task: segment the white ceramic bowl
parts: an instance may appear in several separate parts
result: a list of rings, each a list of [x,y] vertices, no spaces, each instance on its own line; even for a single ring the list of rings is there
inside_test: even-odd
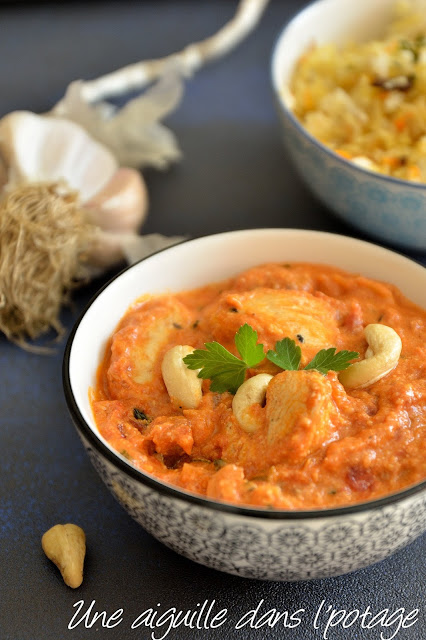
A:
[[[289,581],[339,575],[377,562],[412,541],[426,529],[426,482],[373,502],[320,511],[275,511],[221,503],[177,489],[135,468],[106,442],[96,429],[87,392],[95,382],[96,371],[109,336],[130,304],[145,292],[177,291],[196,287],[232,276],[249,267],[269,261],[305,261],[335,265],[349,271],[395,283],[409,298],[426,307],[426,269],[416,263],[383,248],[347,237],[312,231],[280,229],[264,229],[224,233],[186,242],[153,255],[122,272],[97,294],[79,320],[68,341],[63,370],[65,395],[73,421],[93,463],[107,486],[132,517],[160,541],[185,556],[210,567],[246,577]]]
[[[426,185],[401,180],[364,170],[338,155],[322,144],[303,127],[293,114],[289,105],[288,87],[296,62],[310,45],[329,43],[344,44],[350,41],[365,41],[382,34],[384,25],[389,22],[395,0],[320,0],[310,5],[293,18],[279,35],[272,57],[272,82],[285,146],[298,171],[306,184],[324,204],[341,218],[358,228],[380,239],[399,246],[420,250],[426,250]]]

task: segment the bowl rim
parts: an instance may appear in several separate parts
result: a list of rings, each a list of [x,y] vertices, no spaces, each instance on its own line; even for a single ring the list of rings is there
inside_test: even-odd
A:
[[[283,111],[293,126],[304,138],[315,146],[319,150],[324,152],[330,157],[348,169],[352,169],[364,176],[368,176],[373,179],[377,179],[384,182],[416,189],[422,191],[426,189],[426,183],[411,181],[386,175],[366,169],[355,164],[337,153],[322,143],[307,130],[296,117],[292,111],[285,102],[277,85],[275,75],[275,68],[277,64],[278,50],[287,33],[294,23],[303,17],[304,13],[309,13],[315,6],[323,4],[331,0],[311,0],[306,6],[291,16],[285,23],[276,36],[274,42],[271,52],[270,63],[270,79],[273,92],[276,102]]]
[[[68,409],[75,426],[98,452],[121,471],[133,479],[166,496],[224,513],[271,520],[290,521],[333,517],[361,513],[391,505],[422,492],[426,489],[426,479],[399,491],[389,494],[377,499],[339,507],[320,509],[292,510],[278,509],[268,509],[217,501],[179,488],[158,479],[154,476],[137,468],[106,446],[90,427],[80,411],[72,390],[69,367],[74,338],[82,321],[95,300],[114,282],[127,272],[155,255],[173,249],[176,245],[156,251],[121,270],[104,284],[91,298],[84,308],[73,327],[66,344],[63,358],[62,373],[63,389]],[[270,231],[281,231],[318,233],[327,236],[340,236],[351,240],[362,245],[371,245],[385,252],[397,255],[424,268],[421,263],[397,251],[391,250],[376,244],[341,234],[305,229],[266,228]],[[244,232],[254,233],[263,229],[248,229],[222,232],[187,239],[177,244],[186,244],[217,236],[227,236]]]

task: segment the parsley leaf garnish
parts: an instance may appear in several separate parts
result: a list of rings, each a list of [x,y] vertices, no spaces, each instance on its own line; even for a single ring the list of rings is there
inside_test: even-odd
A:
[[[253,367],[260,363],[265,357],[264,349],[262,344],[257,344],[258,336],[257,332],[252,327],[246,323],[238,331],[235,336],[235,343],[238,351],[241,356],[242,360],[246,363],[247,367]]]
[[[347,369],[353,359],[359,356],[358,352],[343,350],[336,353],[336,348],[321,349],[315,356],[304,368],[306,370],[316,370],[325,375],[329,370],[340,371]],[[269,350],[267,354],[267,358],[276,365],[285,370],[298,370],[301,359],[301,348],[297,345],[295,341],[289,338],[286,338],[276,343],[275,347],[275,351]]]
[[[314,369],[325,375],[329,370],[340,371],[347,369],[351,363],[351,360],[360,356],[358,352],[343,350],[336,353],[336,348],[321,349],[315,356],[304,368],[306,370]]]
[[[194,370],[200,369],[198,377],[211,380],[210,390],[221,393],[227,391],[235,393],[244,381],[247,369],[260,363],[265,357],[263,345],[257,345],[257,332],[246,323],[236,332],[235,341],[237,349],[242,358],[241,360],[217,342],[205,343],[205,349],[197,349],[191,354],[186,356],[182,359],[189,369]]]
[[[287,337],[275,344],[275,351],[269,350],[266,357],[272,362],[284,370],[297,370],[299,367],[301,359],[301,349],[294,341]]]
[[[237,357],[216,341],[205,343],[205,349],[197,349],[192,353],[184,357],[183,361],[190,370],[199,370],[198,377],[211,380],[210,390],[221,393],[227,391],[234,394],[243,383],[245,379],[247,369],[258,365],[265,357],[263,344],[257,344],[258,334],[250,325],[244,324],[237,332],[235,336],[235,344],[242,359]],[[308,370],[314,369],[325,375],[329,370],[340,371],[347,369],[353,359],[358,357],[359,353],[352,351],[343,350],[336,353],[336,348],[321,349],[315,356],[303,369]],[[266,355],[267,359],[282,369],[287,370],[298,370],[300,365],[302,353],[300,348],[294,340],[287,337],[275,343],[275,350],[269,350]]]
[[[234,394],[240,385],[243,383],[247,366],[244,362],[235,356],[217,342],[205,343],[205,350],[197,349],[191,354],[187,355],[182,359],[188,368],[193,370],[200,369],[198,377],[211,380],[211,390],[221,393],[225,391],[229,391]]]

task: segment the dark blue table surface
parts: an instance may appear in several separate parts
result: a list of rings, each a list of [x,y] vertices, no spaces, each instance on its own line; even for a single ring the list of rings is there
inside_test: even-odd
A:
[[[399,639],[420,640],[425,639],[426,537],[378,565],[344,577],[307,583],[271,583],[245,580],[210,570],[184,559],[155,541],[127,516],[100,481],[85,454],[69,418],[62,392],[61,375],[62,343],[52,358],[25,353],[0,337],[1,466],[0,503],[0,640],[127,639],[152,637],[149,629],[131,630],[129,622],[147,608],[194,609],[199,602],[215,600],[217,609],[228,608],[229,624],[214,630],[172,630],[166,637],[210,640],[284,638],[303,640],[323,639],[323,630],[314,630],[308,621],[296,629],[270,628],[234,630],[234,622],[264,599],[264,608],[294,611],[304,607],[312,616],[321,602],[343,609],[420,609],[418,624],[397,634]],[[274,0],[257,31],[227,58],[205,69],[187,83],[184,102],[167,121],[179,138],[184,155],[182,163],[163,173],[150,170],[145,173],[151,198],[150,214],[144,231],[196,235],[248,227],[275,226],[309,228],[359,235],[319,206],[297,177],[282,149],[270,88],[269,63],[271,49],[281,25],[305,3],[295,0]],[[137,2],[106,2],[0,6],[0,116],[18,108],[44,112],[58,100],[71,79],[95,77],[136,60],[165,55],[214,32],[231,16],[237,3],[229,0]],[[70,521],[80,524],[86,531],[88,543],[84,583],[76,592],[64,586],[55,567],[43,556],[39,538],[53,523]],[[123,607],[124,622],[110,630],[97,623],[91,628],[67,629],[79,599],[109,613]],[[67,333],[90,297],[107,279],[107,275],[74,294],[74,308],[63,312]],[[361,632],[356,628],[337,628],[328,635],[334,640],[372,640],[380,637],[380,628]],[[392,637],[389,628],[382,637]]]

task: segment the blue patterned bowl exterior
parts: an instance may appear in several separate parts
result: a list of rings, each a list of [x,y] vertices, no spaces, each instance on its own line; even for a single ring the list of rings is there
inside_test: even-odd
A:
[[[289,155],[305,183],[321,201],[339,217],[348,223],[384,242],[411,249],[426,250],[426,186],[394,179],[367,171],[357,167],[327,149],[312,138],[277,99],[277,106],[282,126],[284,143]]]
[[[294,581],[337,576],[360,569],[381,560],[410,543],[426,530],[426,492],[420,492],[392,504],[369,508],[342,515],[328,515],[324,517],[277,519],[262,517],[252,517],[232,511],[218,510],[176,497],[146,486],[119,468],[99,452],[80,432],[82,439],[93,465],[108,488],[127,512],[153,536],[170,548],[188,558],[211,568],[248,578],[278,581]]]

